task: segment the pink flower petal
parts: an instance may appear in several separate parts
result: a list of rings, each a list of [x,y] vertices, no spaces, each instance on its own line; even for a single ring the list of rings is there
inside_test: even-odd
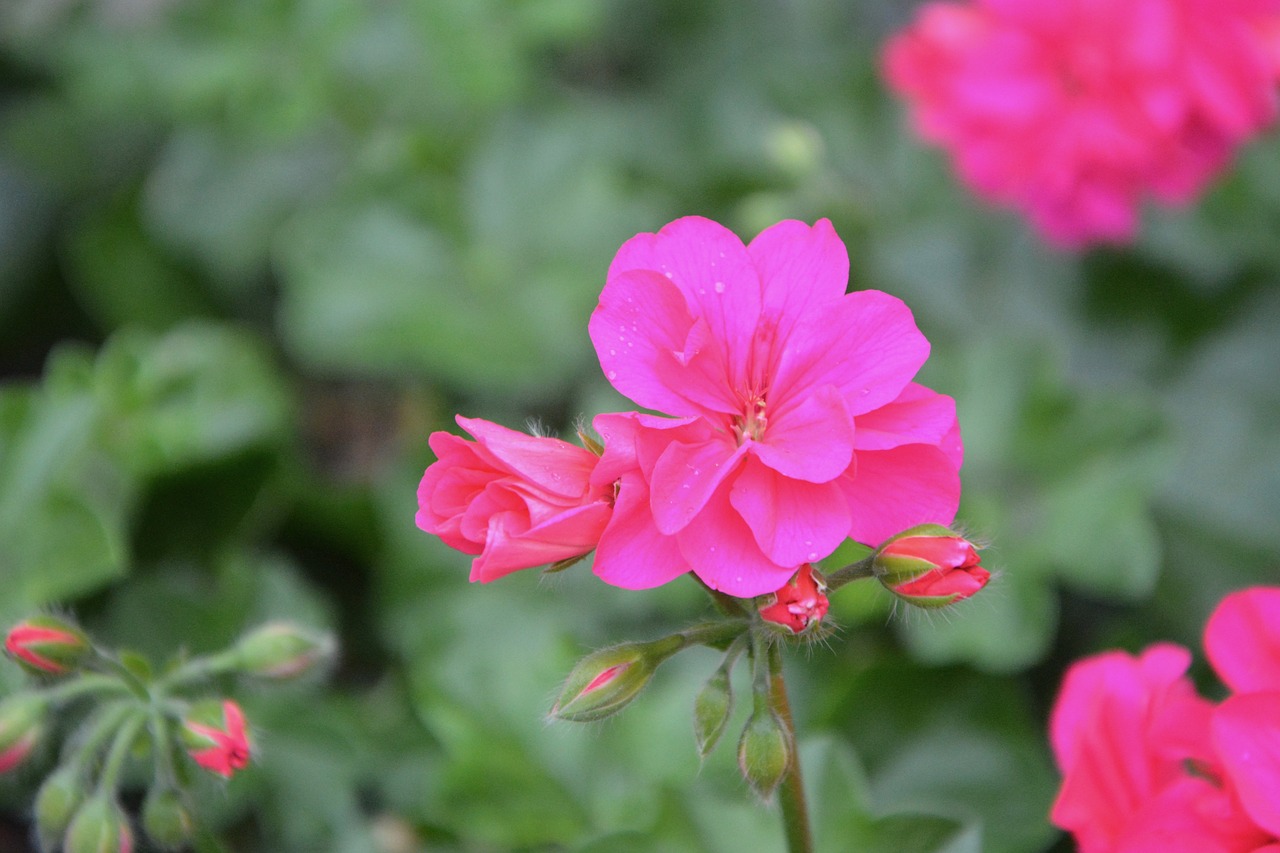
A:
[[[1280,587],[1256,587],[1227,595],[1209,618],[1205,631],[1204,645],[1207,656],[1222,680],[1235,692],[1280,690]]]
[[[1245,810],[1257,825],[1266,830],[1273,838],[1280,837],[1280,691],[1232,696],[1223,702],[1212,718],[1212,732],[1217,754]]]
[[[854,446],[858,450],[881,450],[914,443],[940,446],[957,424],[955,401],[914,382],[909,384],[894,401],[857,417]]]
[[[762,231],[746,248],[759,274],[762,288],[762,315],[773,318],[778,338],[787,339],[796,320],[810,310],[844,296],[848,285],[849,263],[847,251],[828,220],[822,219],[811,226],[795,220],[780,222]]]
[[[770,398],[770,404],[783,407],[788,400],[805,396],[823,385],[833,385],[844,398],[849,411],[855,417],[890,403],[897,398],[927,358],[930,345],[915,325],[911,312],[901,300],[877,291],[861,291],[847,295],[808,314],[795,324],[779,362],[773,385],[776,390]]]
[[[832,482],[816,484],[782,476],[755,459],[748,458],[746,465],[734,482],[730,491],[730,502],[751,529],[756,542],[770,560],[780,565],[796,565],[825,558],[846,538],[850,523],[848,509],[839,486]]]
[[[711,495],[729,475],[736,471],[739,463],[746,454],[749,445],[736,446],[728,436],[720,435],[703,442],[691,443],[672,441],[658,459],[649,478],[653,516],[658,529],[668,535],[675,534],[686,526],[703,508]]]
[[[598,459],[589,451],[555,438],[528,435],[485,420],[466,418],[460,415],[455,418],[459,425],[476,439],[475,452],[483,458],[487,457],[495,461],[497,465],[550,493],[576,499],[583,495],[592,470]]]
[[[682,553],[695,573],[709,586],[733,596],[746,598],[773,592],[791,579],[797,569],[797,565],[783,566],[771,561],[757,545],[751,530],[731,504],[729,497],[730,487],[726,484],[711,496],[703,510],[676,536]]]
[[[679,289],[660,273],[648,270],[633,270],[611,275],[601,294],[599,302],[589,321],[588,331],[606,376],[616,389],[640,405],[678,415],[695,415],[707,413],[705,406],[692,400],[680,378],[696,354],[685,352],[695,322]],[[696,369],[710,362],[723,362],[723,353],[698,354]],[[719,344],[709,340],[705,345],[714,349]]]
[[[1258,844],[1266,839],[1232,798],[1209,781],[1191,776],[1176,780],[1132,813],[1115,843],[1090,848],[1082,845],[1082,853],[1095,849],[1103,853],[1243,853],[1256,850]]]
[[[593,572],[608,584],[627,589],[646,589],[664,584],[691,570],[675,538],[662,534],[655,526],[649,506],[648,488],[639,472],[633,471],[622,476],[612,518],[605,529],[595,553]]]
[[[858,451],[849,473],[838,479],[849,506],[852,519],[849,536],[859,542],[874,545],[910,527],[925,523],[950,524],[954,518],[960,495],[959,477],[955,467],[945,453],[934,446],[912,444],[881,451]]]
[[[655,271],[669,278],[684,296],[691,316],[705,320],[713,337],[725,347],[731,388],[745,387],[749,353],[761,306],[761,293],[759,277],[740,238],[718,223],[704,218],[691,216],[678,219],[665,226],[656,234],[639,234],[621,247],[609,269],[608,281],[628,270],[642,269]],[[676,414],[689,414],[684,411],[648,404],[632,396],[639,404]]]
[[[852,460],[855,440],[853,420],[845,407],[843,399],[833,387],[824,386],[797,404],[779,409],[771,417],[762,440],[753,445],[752,452],[761,462],[781,474],[810,482],[829,482],[845,472]]]

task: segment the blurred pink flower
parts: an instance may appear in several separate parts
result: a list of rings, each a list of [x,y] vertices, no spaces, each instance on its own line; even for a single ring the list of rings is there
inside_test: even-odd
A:
[[[1131,239],[1136,227],[1136,207],[1147,193],[1168,204],[1189,201],[1228,162],[1237,147],[1273,120],[1277,110],[1275,86],[1280,54],[1280,5],[1272,0],[974,0],[968,3],[927,3],[912,26],[889,41],[883,57],[888,84],[908,101],[921,136],[948,149],[963,180],[986,199],[1022,210],[1051,242],[1065,246]]]
[[[1082,853],[1280,853],[1280,667],[1275,666],[1276,623],[1280,618],[1280,588],[1255,588],[1227,596],[1211,616],[1204,639],[1212,662],[1235,693],[1216,707],[1197,696],[1183,674],[1191,658],[1186,650],[1166,644],[1153,646],[1136,659],[1122,652],[1106,653],[1078,662],[1068,671],[1051,718],[1050,738],[1065,779],[1051,815],[1054,823],[1073,832]]]
[[[457,423],[476,440],[472,442],[443,431],[433,433],[428,442],[439,459],[426,469],[418,489],[417,526],[440,537],[447,545],[465,553],[478,555],[472,565],[470,580],[486,582],[516,571],[585,555],[595,547],[611,515],[612,484],[593,484],[590,478],[599,458],[589,451],[554,438],[525,435],[487,421],[458,416]]]
[[[613,517],[596,553],[595,572],[609,583],[628,588],[654,587],[690,570],[713,588],[742,598],[773,592],[789,581],[799,565],[826,557],[847,537],[872,544],[919,522],[949,523],[957,507],[962,450],[953,400],[910,382],[930,350],[902,301],[874,290],[847,294],[848,254],[829,223],[780,222],[758,235],[748,246],[719,223],[691,216],[625,242],[613,262],[588,328],[605,374],[614,387],[641,406],[676,416],[666,418],[632,412],[597,417],[595,424],[607,447],[594,482],[620,484]]]

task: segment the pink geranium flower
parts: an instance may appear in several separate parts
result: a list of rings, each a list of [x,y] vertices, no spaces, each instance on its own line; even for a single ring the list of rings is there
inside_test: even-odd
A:
[[[487,421],[458,417],[456,422],[476,440],[472,442],[443,431],[433,433],[428,441],[439,460],[427,468],[418,488],[417,526],[440,537],[447,545],[465,553],[478,555],[472,564],[470,580],[486,582],[518,570],[582,556],[594,549],[611,515],[612,485],[590,480],[599,458],[589,451],[554,438],[525,435]]]
[[[976,0],[966,3],[928,3],[913,26],[887,43],[883,64],[889,85],[908,100],[920,135],[948,149],[963,180],[987,199],[1023,210],[1050,240],[1063,246],[1130,239],[1136,227],[1136,205],[1149,194],[1166,203],[1187,202],[1227,163],[1237,146],[1271,122],[1276,114],[1277,4],[1266,0],[1156,0]]]
[[[1083,853],[1280,853],[1280,639],[1274,627],[1280,618],[1280,588],[1255,588],[1227,596],[1206,625],[1205,645],[1215,668],[1235,693],[1216,707],[1195,695],[1184,674],[1190,655],[1178,646],[1155,645],[1136,659],[1117,651],[1079,661],[1068,671],[1052,716],[1050,737],[1065,779],[1052,813],[1054,823],[1072,831]]]
[[[614,515],[596,553],[595,570],[605,581],[628,588],[655,586],[691,570],[712,588],[743,597],[774,592],[790,579],[799,565],[828,556],[847,537],[872,544],[919,522],[949,523],[956,510],[962,452],[953,401],[910,381],[928,356],[929,345],[901,300],[875,290],[846,294],[849,257],[829,222],[782,222],[765,230],[748,245],[714,221],[691,216],[627,241],[615,258],[588,328],[605,374],[614,387],[641,406],[675,416],[668,418],[632,412],[599,416],[594,424],[606,440],[606,451],[595,476],[596,485],[619,483]]]

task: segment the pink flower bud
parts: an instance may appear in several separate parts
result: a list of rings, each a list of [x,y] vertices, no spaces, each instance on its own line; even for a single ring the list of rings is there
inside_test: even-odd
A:
[[[224,700],[220,703],[213,701],[202,702],[193,706],[184,720],[182,735],[188,752],[197,764],[213,772],[228,778],[236,771],[246,767],[252,754],[247,734],[245,717],[239,705],[231,700]]]
[[[581,659],[569,675],[558,699],[550,712],[552,717],[572,722],[587,722],[602,719],[621,710],[649,683],[658,665],[684,646],[679,634],[649,642],[631,642],[598,650]]]
[[[42,697],[34,693],[17,693],[0,702],[0,773],[9,772],[23,763],[38,741],[42,732],[47,703]]]
[[[87,637],[70,623],[52,616],[38,615],[27,619],[10,629],[5,640],[5,650],[25,668],[35,673],[61,675],[76,668],[91,648]]]
[[[979,564],[980,558],[973,544],[948,528],[930,524],[909,529],[885,542],[876,552],[873,562],[873,573],[889,591],[907,603],[926,608],[944,607],[969,597],[983,588],[990,578],[990,573]]]
[[[801,566],[791,580],[772,594],[772,603],[760,608],[760,615],[766,622],[783,628],[793,634],[800,634],[823,619],[830,607],[826,592],[826,586],[821,577],[815,574],[810,564],[806,563]]]

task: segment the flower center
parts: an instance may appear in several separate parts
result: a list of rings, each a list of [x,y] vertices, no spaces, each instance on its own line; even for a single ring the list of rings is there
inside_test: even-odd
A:
[[[761,440],[768,423],[766,412],[766,401],[763,394],[758,392],[750,392],[744,402],[743,414],[734,420],[733,429],[740,445],[748,438],[757,441]]]

